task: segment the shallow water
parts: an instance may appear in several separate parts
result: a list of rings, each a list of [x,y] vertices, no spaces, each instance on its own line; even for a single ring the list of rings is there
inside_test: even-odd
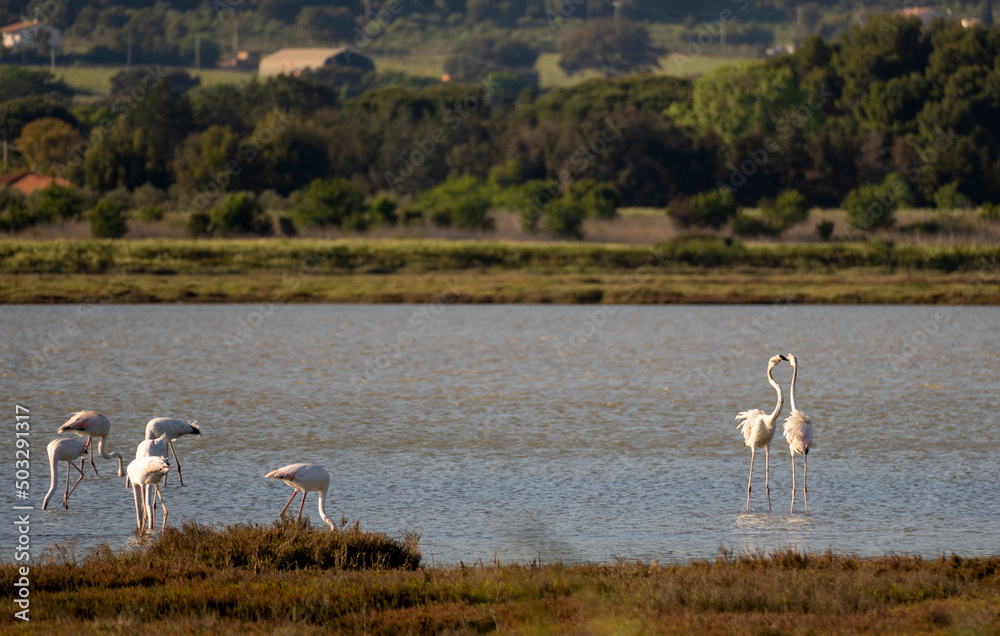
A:
[[[953,552],[970,556],[1000,553],[1000,430],[995,403],[1000,387],[1000,308],[777,306],[353,306],[349,305],[1,306],[5,417],[0,503],[9,519],[15,504],[13,429],[14,404],[30,407],[31,438],[30,539],[35,557],[51,543],[74,538],[78,555],[99,542],[119,547],[131,541],[135,519],[131,493],[114,474],[116,462],[98,459],[99,479],[90,470],[69,502],[39,510],[50,478],[44,446],[75,409],[98,409],[113,422],[108,447],[131,459],[149,418],[166,415],[199,421],[204,434],[176,441],[186,486],[181,488],[172,474],[163,492],[171,526],[188,519],[211,523],[271,522],[291,492],[264,472],[300,460],[322,464],[332,473],[329,513],[390,534],[416,529],[426,562],[519,561],[605,562],[617,557],[676,562],[713,557],[721,547],[741,551],[790,547],[871,555],[893,552],[932,556]],[[769,356],[790,351],[801,361],[797,399],[814,424],[815,445],[809,457],[809,513],[788,514],[792,471],[785,441],[777,434],[771,448],[771,512],[767,513],[763,456],[757,458],[750,514],[743,513],[750,456],[732,418],[744,408],[773,409],[775,397],[764,376]],[[0,524],[0,548],[9,560],[17,537],[11,523]],[[791,368],[782,363],[774,374],[787,391]],[[313,493],[305,510],[319,524]]]

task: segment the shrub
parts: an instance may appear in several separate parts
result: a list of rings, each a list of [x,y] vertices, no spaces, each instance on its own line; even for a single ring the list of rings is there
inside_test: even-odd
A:
[[[780,193],[775,201],[765,200],[766,206],[761,206],[765,217],[775,232],[779,234],[799,223],[806,221],[809,215],[809,207],[804,196],[796,190],[787,190]]]
[[[667,241],[658,245],[658,252],[662,254],[665,259],[693,265],[710,266],[733,264],[743,257],[746,251],[742,243],[737,239],[706,234],[688,234]]]
[[[104,198],[87,214],[91,229],[91,233],[94,238],[122,238],[128,230],[126,207],[117,200]]]
[[[834,223],[829,220],[823,220],[816,225],[816,231],[819,237],[822,241],[826,241],[830,239],[834,230]]]
[[[721,188],[697,194],[691,198],[690,205],[694,213],[693,226],[719,228],[736,215],[738,208],[734,195],[729,190]]]
[[[539,221],[546,207],[554,200],[560,197],[562,193],[558,183],[553,180],[531,180],[519,185],[513,198],[515,208],[519,213],[521,229],[528,232],[535,232]]]
[[[293,220],[286,216],[280,216],[278,219],[280,233],[284,236],[291,237],[296,236],[298,232]]]
[[[902,206],[910,201],[910,191],[904,179],[897,173],[890,173],[881,184],[864,184],[849,192],[842,204],[847,214],[848,225],[853,229],[864,231],[892,227],[895,223],[894,212]]]
[[[586,213],[583,207],[568,197],[564,196],[550,202],[545,209],[544,224],[545,232],[554,237],[579,239],[583,237],[582,226]]]
[[[150,223],[162,220],[164,216],[163,208],[157,204],[148,204],[141,207],[138,212],[139,219],[143,222]]]
[[[953,181],[939,188],[934,195],[935,207],[940,210],[944,210],[963,209],[971,206],[970,199],[958,191],[958,182]]]
[[[621,199],[614,187],[605,183],[600,183],[592,179],[581,179],[574,182],[569,188],[566,194],[574,203],[583,209],[587,217],[609,219],[614,218]]]
[[[273,233],[273,223],[253,194],[248,192],[238,192],[228,195],[221,205],[211,209],[208,213],[211,234],[219,233],[227,235],[251,234],[265,236]]]
[[[979,217],[986,220],[994,220],[992,221],[1000,220],[1000,205],[986,201],[982,206],[979,213]]]
[[[3,216],[0,216],[0,227],[5,231],[17,231],[35,224],[37,220],[28,207],[24,196],[20,191],[6,186],[0,186],[0,211],[3,211]]]
[[[53,183],[38,192],[37,199],[37,206],[40,217],[51,219],[68,220],[79,218],[85,209],[86,203],[82,195],[73,188],[60,186]]]
[[[308,227],[342,227],[347,219],[352,218],[348,225],[356,227],[360,222],[355,217],[363,216],[365,211],[364,194],[357,186],[342,177],[330,180],[316,179],[300,191],[297,198],[298,204],[293,211],[293,216],[300,225]]]
[[[189,236],[196,237],[208,236],[211,232],[211,221],[208,214],[202,211],[192,213],[189,217],[188,222],[186,227],[186,231]]]
[[[378,197],[369,205],[368,214],[370,221],[372,225],[380,225],[393,226],[398,223],[397,204],[392,198],[383,195]]]
[[[417,203],[436,225],[447,226],[462,230],[488,230],[493,228],[493,222],[488,213],[491,203],[491,199],[475,177],[468,176],[455,179],[450,179],[420,194]]]
[[[734,233],[740,236],[776,236],[781,233],[771,222],[759,216],[752,215],[741,210],[733,217],[732,224],[732,228]]]

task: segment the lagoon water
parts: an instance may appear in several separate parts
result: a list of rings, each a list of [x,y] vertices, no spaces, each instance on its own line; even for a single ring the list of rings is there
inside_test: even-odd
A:
[[[268,470],[299,461],[321,463],[332,473],[329,513],[393,535],[417,530],[427,564],[483,561],[602,562],[621,558],[678,562],[714,557],[720,549],[747,551],[782,549],[833,550],[867,556],[887,553],[987,555],[1000,554],[1000,308],[953,307],[777,306],[532,306],[358,305],[2,306],[3,411],[0,505],[9,521],[15,505],[31,504],[30,540],[34,556],[63,539],[74,539],[77,556],[104,541],[116,549],[134,542],[133,497],[115,473],[116,462],[97,458],[100,478],[90,471],[63,511],[60,482],[49,511],[39,509],[50,479],[44,447],[73,410],[98,409],[112,421],[108,447],[131,459],[148,420],[159,415],[198,420],[204,434],[176,441],[186,486],[171,478],[163,493],[172,526],[189,519],[203,523],[272,522],[291,492],[283,483],[262,478]],[[809,510],[789,515],[791,465],[780,430],[771,446],[771,513],[763,489],[764,457],[758,456],[750,515],[743,512],[750,457],[734,422],[736,412],[750,408],[773,409],[775,396],[764,375],[769,356],[790,351],[800,358],[798,404],[814,421],[815,446],[809,457]],[[30,499],[15,500],[13,426],[16,403],[30,408]],[[11,522],[0,523],[0,550],[9,561],[17,537]],[[787,391],[792,369],[783,362],[774,375]],[[305,511],[319,525],[313,493]]]

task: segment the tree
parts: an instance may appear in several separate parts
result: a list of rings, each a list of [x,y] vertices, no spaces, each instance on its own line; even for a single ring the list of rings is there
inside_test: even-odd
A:
[[[0,103],[0,139],[13,140],[20,136],[24,127],[30,122],[44,118],[53,118],[64,122],[75,128],[79,128],[79,123],[72,113],[64,107],[48,99],[39,97],[23,97]]]
[[[48,174],[57,174],[57,166],[64,164],[68,155],[82,138],[76,129],[63,121],[53,118],[41,118],[26,125],[15,143],[32,171]]]
[[[359,223],[351,217],[362,216],[365,212],[364,195],[359,188],[346,179],[337,178],[330,180],[316,179],[298,193],[299,203],[293,211],[294,219],[301,225],[307,227],[341,227],[350,219],[350,224],[356,227]]]
[[[204,188],[216,177],[222,177],[218,181],[224,181],[227,186],[231,179],[237,177],[230,169],[229,162],[239,160],[238,152],[240,141],[239,137],[227,126],[210,126],[205,132],[190,134],[176,149],[172,167],[178,184],[185,188],[191,189]],[[241,173],[243,166],[238,166]]]
[[[127,211],[123,204],[107,199],[103,199],[87,214],[91,229],[92,238],[121,238],[128,232]]]
[[[709,227],[718,229],[737,214],[738,208],[735,198],[728,189],[714,189],[689,197],[679,197],[672,201],[666,213],[683,227]]]
[[[653,44],[650,40],[648,30],[640,24],[625,20],[596,19],[590,21],[567,37],[560,46],[560,67],[570,74],[586,69],[597,69],[607,76],[630,71],[645,71],[658,66],[658,58],[665,54],[665,50]]]
[[[257,199],[251,192],[237,192],[228,195],[221,205],[209,210],[208,215],[211,233],[217,233],[225,235],[254,235],[267,236],[273,234],[273,223],[271,219],[265,212]]]
[[[445,61],[444,70],[453,78],[460,80],[473,79],[493,72],[510,70],[525,71],[533,68],[539,54],[538,49],[519,41],[502,38],[472,38],[456,48],[452,56]]]
[[[910,200],[910,192],[905,180],[898,173],[892,173],[880,184],[863,184],[848,193],[842,204],[846,212],[848,225],[854,230],[865,231],[891,227],[895,224],[894,212]]]
[[[417,205],[425,210],[425,214],[437,225],[452,227],[461,230],[493,230],[493,221],[488,214],[491,203],[491,198],[483,187],[473,175],[459,178],[452,178],[420,194],[417,200]]]
[[[4,102],[14,99],[32,96],[39,97],[43,96],[62,102],[68,102],[69,97],[73,94],[73,90],[63,82],[55,80],[53,75],[49,71],[24,69],[14,66],[0,66],[0,102]]]
[[[583,206],[569,197],[564,196],[556,199],[546,206],[543,224],[545,232],[553,237],[579,239],[583,238],[582,224],[587,213]]]
[[[37,197],[37,207],[40,215],[50,219],[70,220],[80,217],[85,208],[86,204],[83,196],[72,187],[60,186],[54,183],[38,192]]]

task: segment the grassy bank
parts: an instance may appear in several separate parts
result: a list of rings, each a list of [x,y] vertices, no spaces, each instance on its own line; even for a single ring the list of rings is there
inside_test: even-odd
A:
[[[650,247],[604,244],[412,240],[216,240],[44,241],[10,240],[0,242],[0,303],[121,302],[351,302],[374,303],[413,302],[485,303],[855,303],[1000,304],[1000,246],[893,246],[885,244],[744,244],[716,238],[689,237]]]
[[[475,564],[471,566],[421,568],[414,543],[348,529],[335,533],[302,525],[238,526],[217,530],[189,523],[182,529],[170,529],[141,547],[116,553],[104,546],[92,550],[79,563],[63,554],[49,556],[31,568],[31,623],[8,622],[3,632],[63,634],[95,633],[166,634],[193,633],[462,633],[500,631],[515,633],[795,633],[998,633],[1000,623],[1000,557],[977,559],[886,556],[872,559],[826,554],[779,553],[738,556],[724,554],[715,560],[679,565],[628,562],[582,566]],[[0,585],[11,590],[18,575],[10,564],[0,565]],[[354,548],[355,559],[343,556]]]

